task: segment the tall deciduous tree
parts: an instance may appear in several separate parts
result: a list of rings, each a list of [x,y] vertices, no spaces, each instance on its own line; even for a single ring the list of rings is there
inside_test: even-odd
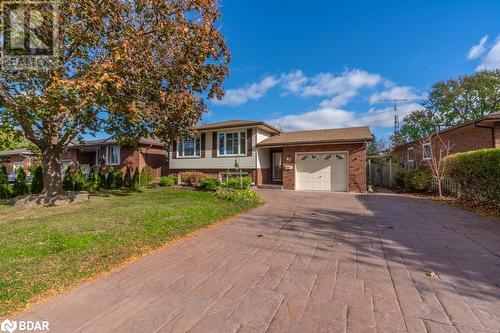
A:
[[[154,136],[167,142],[180,136],[193,134],[194,127],[206,110],[204,98],[221,98],[223,93],[221,86],[223,80],[228,74],[230,55],[223,38],[216,25],[220,15],[217,0],[60,0],[58,20],[60,53],[58,66],[44,71],[2,71],[0,78],[0,119],[6,119],[15,128],[20,128],[28,139],[40,148],[44,167],[44,192],[48,195],[55,195],[62,191],[60,164],[62,154],[72,140],[103,130],[113,134],[121,141],[135,141],[142,136]]]
[[[423,109],[414,111],[403,119],[403,125],[392,141],[406,142],[416,140],[442,129],[461,123],[481,118],[489,114],[500,110],[500,70],[475,72],[475,74],[462,76],[456,79],[451,79],[446,81],[438,82],[432,87],[427,100],[423,104]]]

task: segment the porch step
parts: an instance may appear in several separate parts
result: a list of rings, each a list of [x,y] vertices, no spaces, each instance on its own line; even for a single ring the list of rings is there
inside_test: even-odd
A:
[[[264,184],[256,186],[261,189],[272,189],[283,190],[283,186],[282,185],[270,184]]]

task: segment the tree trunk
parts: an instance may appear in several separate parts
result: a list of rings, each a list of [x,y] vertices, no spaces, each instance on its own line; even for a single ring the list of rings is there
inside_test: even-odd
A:
[[[61,175],[61,159],[62,153],[49,148],[42,151],[43,167],[43,181],[44,189],[43,193],[48,196],[54,196],[62,193],[63,191]]]

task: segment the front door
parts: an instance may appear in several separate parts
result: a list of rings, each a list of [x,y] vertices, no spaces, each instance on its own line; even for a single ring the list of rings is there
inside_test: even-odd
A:
[[[283,169],[282,162],[282,152],[273,152],[272,155],[272,180],[275,181],[282,181],[282,167]]]

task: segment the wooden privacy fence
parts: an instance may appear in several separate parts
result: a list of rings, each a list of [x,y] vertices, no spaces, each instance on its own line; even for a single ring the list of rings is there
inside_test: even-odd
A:
[[[380,187],[393,188],[398,187],[395,180],[396,174],[400,171],[404,171],[404,167],[395,161],[389,156],[367,157],[367,184]],[[460,193],[459,185],[449,178],[445,177],[441,181],[441,185],[443,194],[458,197]],[[437,179],[433,178],[431,184],[431,191],[436,193],[438,192]]]

